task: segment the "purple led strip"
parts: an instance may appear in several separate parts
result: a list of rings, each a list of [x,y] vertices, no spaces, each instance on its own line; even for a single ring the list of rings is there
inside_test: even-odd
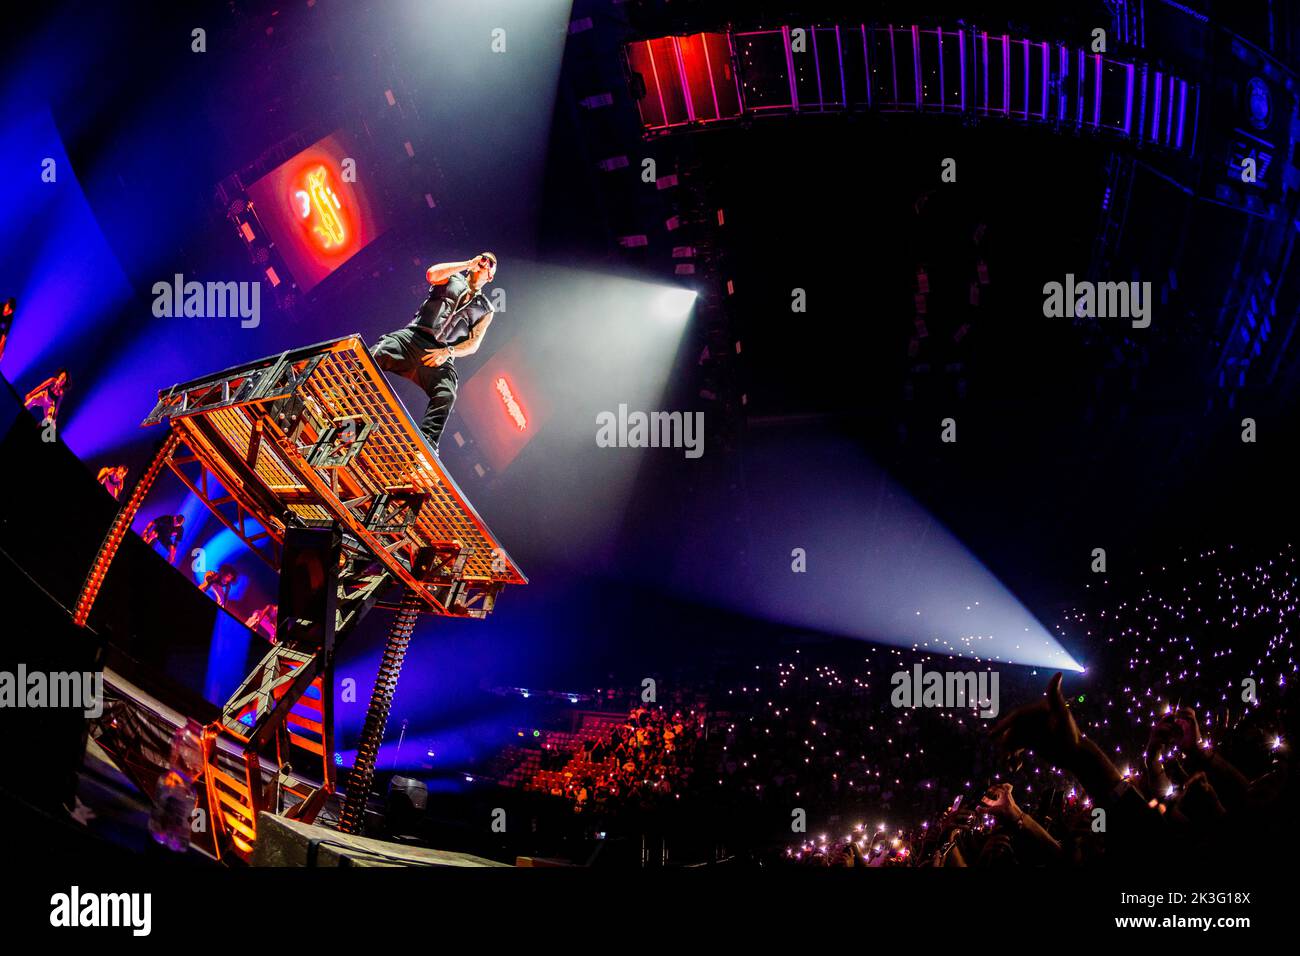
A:
[[[1009,67],[1010,49],[1010,43],[1008,34],[1002,34],[1003,94],[1003,110],[1004,116],[1010,117],[1010,71]]]
[[[1078,51],[1077,64],[1076,92],[1077,98],[1076,125],[1081,127],[1085,124],[1083,116],[1084,110],[1084,84],[1086,69],[1085,52],[1081,47]]]
[[[823,111],[825,110],[824,94],[821,77],[820,68],[820,64],[815,26],[809,26],[812,38],[814,57],[814,67],[817,84],[818,98],[818,108]]]
[[[839,68],[841,83],[841,101],[845,109],[849,107],[847,96],[847,87],[844,66],[844,55],[840,29],[839,25],[835,25],[835,33]]]
[[[1095,54],[1095,65],[1094,116],[1093,125],[1099,128],[1101,119],[1102,85],[1102,58],[1100,54]]]
[[[1052,84],[1058,89],[1057,120],[1069,121],[1067,113],[1076,112],[1074,123],[1102,128],[1106,61],[1103,55],[1058,43],[1058,75],[1052,76],[1052,42],[1012,38],[1001,33],[1002,116],[1049,121]],[[1140,63],[1110,61],[1126,72],[1123,122],[1105,126],[1136,138],[1179,150],[1194,149],[1198,123],[1199,89],[1186,81]],[[858,26],[861,35],[867,108],[879,105],[900,110],[896,29],[910,31],[912,43],[914,100],[916,110],[926,109],[922,33],[933,31],[936,41],[939,112],[949,111],[944,29],[888,25],[893,104],[874,104],[871,45],[865,23]],[[685,120],[678,122],[670,119],[654,41],[645,41],[655,90],[658,95],[661,123],[646,122],[648,129],[722,120],[721,103],[707,36],[701,35],[706,70],[714,114],[700,116],[685,62],[684,38],[671,36],[673,56],[682,91]],[[974,107],[991,114],[992,65],[988,31],[970,30],[977,70],[983,61],[983,101]],[[966,95],[967,63],[965,44],[967,30],[953,30],[947,39],[958,44],[959,84],[952,108],[964,112],[971,106]],[[790,27],[781,27],[792,109],[797,112],[801,105]],[[1021,44],[1024,67],[1022,109],[1015,109],[1010,98],[1012,43]],[[840,100],[828,103],[848,109],[846,50],[841,25],[832,25],[840,79]],[[812,26],[818,109],[829,109],[821,67],[818,28]],[[1037,112],[1029,105],[1033,98],[1032,46],[1038,46],[1043,80]],[[1077,60],[1077,112],[1071,110],[1067,91],[1072,58]],[[736,56],[735,39],[741,36],[772,35],[776,30],[726,34],[733,61]],[[742,113],[746,109],[738,69],[733,77]],[[1086,76],[1089,58],[1095,71],[1091,83]],[[1095,99],[1091,111],[1087,107],[1085,91]]]
[[[1161,72],[1157,70],[1155,75],[1154,90],[1154,100],[1152,116],[1151,139],[1155,142],[1159,143],[1159,130],[1163,76]]]
[[[862,37],[866,94],[868,110],[872,105],[872,93],[871,64],[868,51],[868,47],[867,34],[865,24],[861,24],[860,29]]]
[[[989,110],[989,65],[988,34],[985,30],[981,35],[982,43],[983,65],[983,110],[987,114]]]
[[[922,110],[922,78],[920,60],[919,26],[913,25],[911,29],[913,52],[915,103],[917,111]]]
[[[1170,142],[1174,134],[1174,77],[1169,77],[1169,108],[1165,114],[1165,146],[1169,146]]]
[[[1040,44],[1042,55],[1042,80],[1041,117],[1045,122],[1048,118],[1048,95],[1050,72],[1050,52],[1048,43],[1044,41]]]
[[[1135,90],[1135,66],[1131,63],[1126,65],[1127,78],[1125,124],[1124,129],[1126,135],[1131,135],[1132,131],[1132,119]]]
[[[1181,149],[1183,144],[1186,112],[1187,106],[1187,82],[1180,80],[1179,85],[1180,94],[1179,115],[1176,140],[1174,144],[1176,148]]]
[[[794,67],[790,38],[790,31],[788,26],[782,26],[782,32],[783,42],[787,66],[792,109],[798,112],[798,99],[796,87]]]
[[[959,50],[960,90],[960,107],[962,112],[966,111],[967,106],[965,88],[966,70],[965,39],[966,35],[964,31],[957,31]]]
[[[1029,117],[1030,68],[1030,44],[1028,40],[1021,41],[1023,45],[1024,98],[1024,113],[1027,121]]]
[[[894,29],[891,23],[888,28],[890,43],[890,50],[894,105],[895,109],[899,107],[898,92],[897,61],[896,48],[894,34]]]
[[[938,50],[939,80],[940,110],[944,111],[946,103],[946,98],[944,86],[944,72],[942,38],[943,34],[942,28],[937,28],[936,33]]]
[[[1067,113],[1067,98],[1065,82],[1069,75],[1069,52],[1063,43],[1058,46],[1059,58],[1059,69],[1057,107],[1057,119],[1068,122]]]

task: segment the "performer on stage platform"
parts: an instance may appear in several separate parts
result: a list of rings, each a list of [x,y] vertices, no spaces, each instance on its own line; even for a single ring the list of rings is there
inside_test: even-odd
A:
[[[61,368],[58,373],[39,384],[26,395],[24,402],[26,408],[38,412],[42,423],[56,423],[58,414],[68,383],[68,372]]]
[[[435,451],[456,398],[458,381],[453,358],[475,354],[491,322],[494,309],[481,289],[495,277],[497,258],[492,252],[485,252],[471,260],[436,264],[427,270],[426,277],[430,285],[428,297],[406,327],[384,335],[370,351],[380,368],[403,376],[415,382],[424,390],[430,400],[419,427]]]
[[[228,567],[224,567],[217,571],[208,571],[199,585],[200,592],[208,592],[219,606],[224,607],[229,597],[230,590],[237,578],[236,573]]]
[[[102,467],[97,475],[97,479],[115,500],[117,499],[124,488],[128,469],[126,465]]]
[[[0,307],[0,361],[2,361],[7,343],[12,327],[16,310],[16,298],[10,297]]]
[[[278,612],[278,606],[274,603],[266,605],[251,615],[244,621],[247,627],[266,636],[272,644],[277,643],[276,636],[276,631]]]
[[[142,534],[143,540],[148,544],[152,545],[156,543],[166,550],[168,563],[174,563],[178,544],[183,533],[184,514],[162,515],[149,522]]]

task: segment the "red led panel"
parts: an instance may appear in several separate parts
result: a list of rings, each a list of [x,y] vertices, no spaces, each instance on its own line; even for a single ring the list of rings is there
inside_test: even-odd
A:
[[[533,373],[528,354],[520,345],[517,337],[506,344],[467,380],[461,382],[456,408],[483,451],[488,464],[498,472],[504,470],[541,429],[550,416],[550,406]]]
[[[633,42],[627,46],[628,65],[644,82],[647,95],[638,103],[644,127],[651,129],[695,123],[703,123],[739,116],[742,110],[727,34],[701,33],[679,37],[671,36],[653,40]]]

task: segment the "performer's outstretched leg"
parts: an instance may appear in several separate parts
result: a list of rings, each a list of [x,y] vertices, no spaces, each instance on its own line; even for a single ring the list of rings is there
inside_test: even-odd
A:
[[[453,363],[448,362],[438,367],[423,367],[419,381],[429,398],[429,403],[420,425],[422,431],[436,452],[441,435],[456,399],[458,387],[458,376]]]
[[[383,335],[371,349],[371,355],[382,370],[389,371],[418,382],[417,375],[420,365],[418,351],[413,342],[413,335],[409,329],[401,329],[396,332]]]
[[[380,369],[408,378],[420,386],[428,396],[429,402],[419,427],[435,451],[457,395],[458,379],[453,362],[447,362],[440,366],[427,366],[422,363],[422,343],[409,329],[404,329],[384,335],[372,348],[371,353]]]

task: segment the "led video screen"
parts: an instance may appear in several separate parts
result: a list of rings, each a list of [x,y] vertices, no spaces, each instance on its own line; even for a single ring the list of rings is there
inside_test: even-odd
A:
[[[263,227],[276,245],[301,291],[309,291],[381,234],[385,230],[368,196],[363,166],[353,139],[340,130],[311,145],[246,188]]]
[[[523,348],[516,338],[498,350],[475,374],[462,384],[457,407],[480,444],[489,465],[498,472],[505,470],[528,442],[538,433],[550,416],[551,408],[542,390],[535,387],[533,372]]]

